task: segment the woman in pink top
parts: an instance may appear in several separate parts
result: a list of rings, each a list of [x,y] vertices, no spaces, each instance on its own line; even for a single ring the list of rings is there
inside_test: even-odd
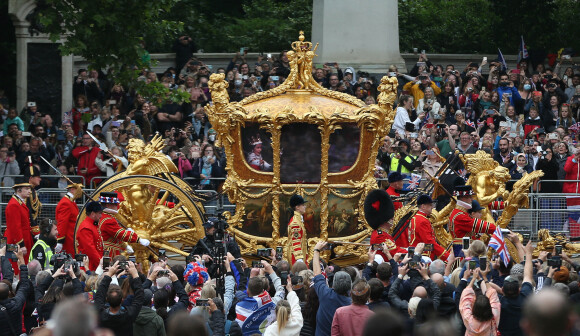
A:
[[[331,331],[331,336],[355,336],[362,335],[364,327],[368,318],[369,318],[375,313],[370,310],[366,304],[370,295],[370,287],[365,279],[359,279],[352,284],[351,295],[352,303],[351,305],[338,308],[335,313],[332,324]]]
[[[470,283],[463,291],[461,296],[459,309],[466,329],[465,336],[496,336],[500,317],[501,305],[496,290],[492,288],[487,288],[487,280],[482,276],[479,267],[474,272]],[[484,295],[476,295],[473,289],[473,282],[481,277],[485,280],[481,282],[481,290]],[[464,278],[470,276],[471,270],[466,270],[464,274]]]

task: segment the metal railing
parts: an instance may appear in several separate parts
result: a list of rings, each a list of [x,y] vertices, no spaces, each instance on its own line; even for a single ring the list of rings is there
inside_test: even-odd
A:
[[[572,237],[580,237],[580,206],[576,207],[572,206],[570,200],[574,198],[580,198],[580,193],[567,194],[559,193],[546,193],[537,192],[529,194],[529,209],[520,209],[510,222],[509,228],[517,232],[530,233],[532,237],[536,237],[539,229],[549,229],[550,231],[564,233]],[[191,178],[183,179],[191,184],[197,193],[205,196],[209,201],[204,204],[205,212],[211,215],[226,210],[234,214],[236,207],[228,201],[226,193],[218,195],[217,191],[209,189],[197,189],[199,179]],[[63,189],[53,188],[40,188],[38,192],[39,198],[43,205],[40,218],[55,218],[56,205],[66,193]],[[0,187],[0,226],[4,228],[6,220],[5,208],[13,193],[13,189],[9,187]],[[564,182],[580,183],[580,180],[542,180],[537,183],[566,183]],[[76,202],[80,205],[87,201],[84,196]],[[210,178],[216,182],[223,182],[226,178]],[[496,218],[501,215],[501,211],[493,211]],[[94,189],[84,189],[89,194],[93,193]],[[59,178],[55,174],[43,177]],[[80,181],[83,176],[74,176]]]
[[[75,183],[80,183],[84,185],[86,181],[84,176],[78,175],[67,175],[68,178]],[[58,181],[61,177],[58,175],[40,175],[41,178],[44,179],[51,181]],[[22,175],[1,175],[0,177],[11,178],[16,181],[16,179],[21,178],[24,176]],[[4,186],[7,187],[11,187],[9,186]]]

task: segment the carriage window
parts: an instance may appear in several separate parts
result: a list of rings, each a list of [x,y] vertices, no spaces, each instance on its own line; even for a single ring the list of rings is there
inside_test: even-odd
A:
[[[280,178],[282,183],[319,183],[321,174],[321,138],[320,131],[316,125],[301,123],[286,125],[282,128],[280,158],[281,156]]]
[[[356,124],[343,124],[341,128],[336,130],[330,135],[329,160],[329,173],[335,173],[345,171],[352,167],[357,159],[360,142],[360,130]]]
[[[255,123],[247,123],[246,127],[242,128],[242,139],[243,143],[242,146],[246,162],[255,170],[268,172],[273,170],[272,163],[273,165],[273,159],[271,141],[271,135],[264,130],[259,128],[259,125]]]

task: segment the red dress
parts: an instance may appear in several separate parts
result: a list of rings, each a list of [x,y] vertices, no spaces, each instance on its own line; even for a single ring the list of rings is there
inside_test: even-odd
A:
[[[433,244],[433,250],[429,253],[429,257],[434,261],[436,257],[440,259],[446,260],[449,253],[442,246],[437,243],[432,225],[424,212],[418,211],[415,216],[411,219],[409,227],[409,246],[417,246],[418,243]]]
[[[103,247],[103,241],[97,225],[95,223],[90,217],[86,217],[81,224],[77,235],[78,247],[79,252],[87,255],[89,259],[89,268],[91,271],[95,271],[99,265],[101,259],[103,255],[104,248]]]
[[[33,244],[33,238],[31,233],[30,218],[30,213],[25,201],[22,201],[18,196],[14,195],[9,201],[5,209],[6,217],[6,230],[4,235],[7,239],[7,244],[17,244],[21,247],[26,247],[27,252],[24,256],[24,260],[27,265]],[[15,262],[13,264],[13,268],[16,274],[18,274],[19,269]]]
[[[96,164],[95,161],[101,150],[97,146],[90,149],[86,146],[81,146],[76,148],[72,151],[72,155],[78,160],[78,174],[85,178],[85,185],[89,186],[93,177],[99,176],[103,174]],[[88,169],[84,174],[80,172],[84,168]],[[94,181],[97,183],[99,181]]]
[[[109,214],[104,213],[99,222],[99,230],[102,236],[104,247],[105,249],[110,251],[110,258],[120,255],[124,248],[122,242],[135,243],[138,241],[138,237],[136,233],[128,230],[122,229],[115,218]]]
[[[68,194],[60,200],[56,207],[56,213],[55,215],[57,223],[58,234],[57,241],[63,245],[63,249],[62,251],[70,255],[74,256],[75,252],[74,247],[74,233],[76,222],[79,212],[78,206],[71,198]]]
[[[377,229],[372,232],[370,240],[370,244],[380,244],[384,242],[386,243],[388,250],[389,248],[389,253],[393,256],[397,253],[407,253],[407,250],[401,248],[396,245],[392,236],[385,231],[381,230],[382,229]],[[383,257],[385,261],[389,261],[387,257],[381,250],[376,252]]]

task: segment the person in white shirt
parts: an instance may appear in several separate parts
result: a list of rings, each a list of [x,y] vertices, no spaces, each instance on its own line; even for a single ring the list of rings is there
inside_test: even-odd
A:
[[[301,311],[299,299],[292,287],[291,277],[288,275],[286,288],[288,292],[286,300],[278,301],[276,308],[276,321],[267,327],[264,333],[264,336],[274,335],[295,336],[299,336],[303,325],[303,317]]]
[[[400,135],[404,137],[405,135],[405,126],[407,122],[411,122],[409,115],[413,107],[413,97],[409,95],[402,95],[399,101],[399,107],[397,107],[395,119],[392,128]],[[418,129],[422,120],[423,120],[426,114],[421,111],[416,119],[412,122],[415,126],[415,129]]]

